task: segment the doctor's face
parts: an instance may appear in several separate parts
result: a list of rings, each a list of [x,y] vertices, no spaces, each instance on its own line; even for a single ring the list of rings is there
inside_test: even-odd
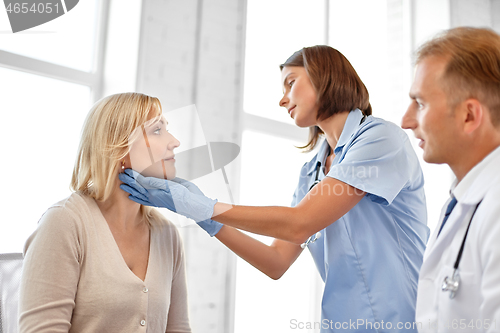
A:
[[[285,66],[282,70],[282,78],[284,95],[282,99],[280,100],[279,105],[287,109],[289,114],[294,120],[296,125],[300,127],[309,127],[317,124],[317,113],[318,109],[316,92],[308,76],[304,67],[296,66]]]
[[[411,129],[419,141],[419,145],[423,150],[423,159],[429,163],[445,163],[450,164],[456,156],[455,151],[459,145],[456,143],[459,136],[457,117],[453,111],[449,106],[447,95],[443,89],[444,84],[442,78],[447,62],[445,58],[432,56],[423,59],[420,63],[417,64],[413,83],[410,90],[411,103],[402,119],[402,127],[405,129]]]
[[[130,160],[130,167],[144,176],[149,177],[154,177],[164,179],[171,179],[175,178],[176,171],[175,167],[174,150],[181,144],[173,135],[168,132],[168,123],[164,116],[158,116],[149,120],[143,125],[137,128],[131,136],[131,142],[129,154]]]

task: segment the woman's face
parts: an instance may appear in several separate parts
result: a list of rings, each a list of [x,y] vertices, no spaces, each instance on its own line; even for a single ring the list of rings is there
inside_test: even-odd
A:
[[[289,115],[294,119],[296,125],[300,127],[309,127],[317,124],[317,113],[318,109],[317,100],[317,95],[309,78],[304,67],[294,66],[285,66],[282,70],[282,79],[284,91],[284,95],[279,103],[281,107],[285,107],[288,111]]]
[[[149,120],[143,125],[137,128],[131,136],[132,142],[130,146],[129,159],[130,167],[144,176],[149,177],[153,177],[165,179],[174,179],[176,174],[174,154],[173,150],[179,146],[180,142],[171,134],[167,130],[168,123],[162,115]]]

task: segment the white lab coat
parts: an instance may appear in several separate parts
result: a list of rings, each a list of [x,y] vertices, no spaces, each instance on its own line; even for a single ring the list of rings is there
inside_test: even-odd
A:
[[[458,201],[440,235],[436,238],[440,224],[432,234],[426,249],[419,277],[416,314],[416,322],[421,332],[500,332],[500,147],[498,147],[470,171],[458,185],[452,187],[452,192]],[[446,276],[452,277],[453,268],[468,224],[475,207],[481,202],[473,218],[467,238],[458,271],[460,276],[460,285],[454,299],[449,298],[450,293],[440,290]],[[449,200],[445,205],[441,214],[441,222]]]

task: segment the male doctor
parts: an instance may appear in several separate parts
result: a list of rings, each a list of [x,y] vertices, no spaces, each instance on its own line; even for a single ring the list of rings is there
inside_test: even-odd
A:
[[[423,151],[424,160],[430,163],[448,163],[456,178],[450,190],[450,198],[444,206],[439,223],[428,243],[420,273],[417,298],[416,321],[421,332],[500,332],[500,36],[491,30],[461,27],[449,30],[423,45],[417,52],[415,79],[410,91],[412,102],[402,120],[402,127],[413,131]]]

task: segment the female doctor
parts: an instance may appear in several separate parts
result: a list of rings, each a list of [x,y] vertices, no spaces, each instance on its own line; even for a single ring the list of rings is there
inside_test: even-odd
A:
[[[410,331],[417,331],[414,326],[417,280],[429,231],[426,225],[426,211],[422,171],[406,134],[397,125],[372,116],[367,89],[348,60],[338,51],[328,46],[312,46],[294,53],[281,67],[284,95],[279,104],[286,109],[298,127],[310,127],[309,143],[303,148],[311,150],[318,144],[320,137],[324,137],[318,152],[301,170],[298,185],[293,196],[292,207],[269,207],[233,206],[205,197],[193,183],[178,179],[171,181],[144,177],[129,169],[119,177],[124,183],[120,187],[129,193],[131,199],[142,204],[168,208],[194,220],[212,236],[216,237],[239,256],[273,279],[278,279],[293,263],[305,247],[309,248],[325,285],[322,303],[322,333],[341,328],[347,331],[380,332],[397,330],[411,327]],[[277,238],[268,246],[237,230],[244,230]]]

